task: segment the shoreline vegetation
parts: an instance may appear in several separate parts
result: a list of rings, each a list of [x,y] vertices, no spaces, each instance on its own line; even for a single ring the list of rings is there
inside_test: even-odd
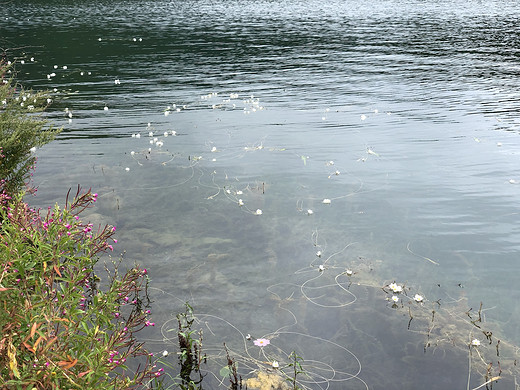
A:
[[[23,198],[37,192],[28,185],[36,160],[34,150],[53,140],[60,130],[53,129],[40,114],[52,101],[46,92],[27,91],[14,82],[10,63],[0,63],[0,235],[0,389],[117,388],[150,388],[149,383],[160,375],[162,370],[155,367],[153,357],[136,338],[136,333],[153,324],[150,320],[150,301],[147,295],[147,270],[135,265],[123,274],[118,273],[121,261],[105,267],[106,274],[102,287],[94,269],[101,253],[113,250],[115,227],[109,225],[97,227],[81,220],[81,213],[97,200],[97,194],[78,188],[74,195],[68,194],[63,209],[56,205],[45,210],[34,210]],[[128,368],[133,360],[138,362],[138,369],[134,372]]]

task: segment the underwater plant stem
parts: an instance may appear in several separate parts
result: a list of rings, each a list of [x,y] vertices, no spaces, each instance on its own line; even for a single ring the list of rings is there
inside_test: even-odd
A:
[[[496,381],[500,380],[501,378],[500,376],[496,376],[494,377],[482,384],[477,387],[476,387],[471,390],[476,390],[488,385],[489,384]]]

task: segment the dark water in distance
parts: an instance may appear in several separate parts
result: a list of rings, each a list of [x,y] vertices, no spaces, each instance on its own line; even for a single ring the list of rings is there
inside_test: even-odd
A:
[[[101,194],[91,219],[118,225],[119,251],[148,267],[156,291],[154,321],[165,326],[148,336],[155,352],[176,348],[169,318],[189,299],[205,326],[206,346],[219,367],[224,340],[238,359],[244,378],[252,377],[271,360],[285,362],[292,349],[302,354],[312,378],[301,384],[309,388],[402,389],[476,388],[485,382],[487,363],[493,363],[491,376],[498,375],[498,360],[503,371],[494,389],[516,388],[518,332],[520,171],[519,159],[520,51],[519,8],[515,1],[197,1],[71,2],[2,2],[0,45],[9,60],[16,60],[17,78],[28,87],[57,89],[48,116],[65,129],[56,141],[37,151],[39,160],[34,179],[40,194],[33,200],[45,205],[63,201],[67,189],[81,183]],[[388,285],[393,281],[407,286],[395,309]],[[272,340],[262,351],[243,338],[247,334]],[[481,301],[483,306],[481,329],[473,325],[467,313],[474,319]],[[482,329],[494,332],[492,343],[485,342]],[[476,338],[483,342],[478,348],[467,346]],[[422,304],[413,300],[415,293],[425,297]],[[496,356],[497,338],[503,350]]]

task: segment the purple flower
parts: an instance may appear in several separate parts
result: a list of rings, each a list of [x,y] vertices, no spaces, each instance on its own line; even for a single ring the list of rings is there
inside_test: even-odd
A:
[[[270,344],[270,340],[262,338],[254,340],[254,344],[257,346],[263,347]]]

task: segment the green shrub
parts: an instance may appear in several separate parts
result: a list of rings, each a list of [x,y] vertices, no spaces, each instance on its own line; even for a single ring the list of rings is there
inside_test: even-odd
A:
[[[82,211],[96,201],[97,195],[90,192],[81,193],[79,187],[76,197],[62,209],[58,206],[42,211],[31,209],[22,199],[22,194],[12,198],[4,194],[0,209],[0,389],[109,389],[149,388],[151,380],[161,375],[162,369],[154,369],[151,356],[136,339],[135,333],[153,324],[149,319],[146,270],[135,266],[122,275],[118,275],[118,265],[106,267],[107,277],[102,283],[94,271],[100,253],[112,249],[114,227],[108,225],[97,229],[91,224],[82,222],[79,216]]]
[[[14,194],[23,189],[29,175],[30,169],[34,166],[35,158],[31,152],[32,148],[39,147],[51,141],[59,131],[48,126],[46,120],[41,116],[41,112],[47,107],[51,100],[48,94],[44,92],[35,92],[23,89],[20,85],[16,84],[10,74],[11,65],[0,62],[0,192]]]

